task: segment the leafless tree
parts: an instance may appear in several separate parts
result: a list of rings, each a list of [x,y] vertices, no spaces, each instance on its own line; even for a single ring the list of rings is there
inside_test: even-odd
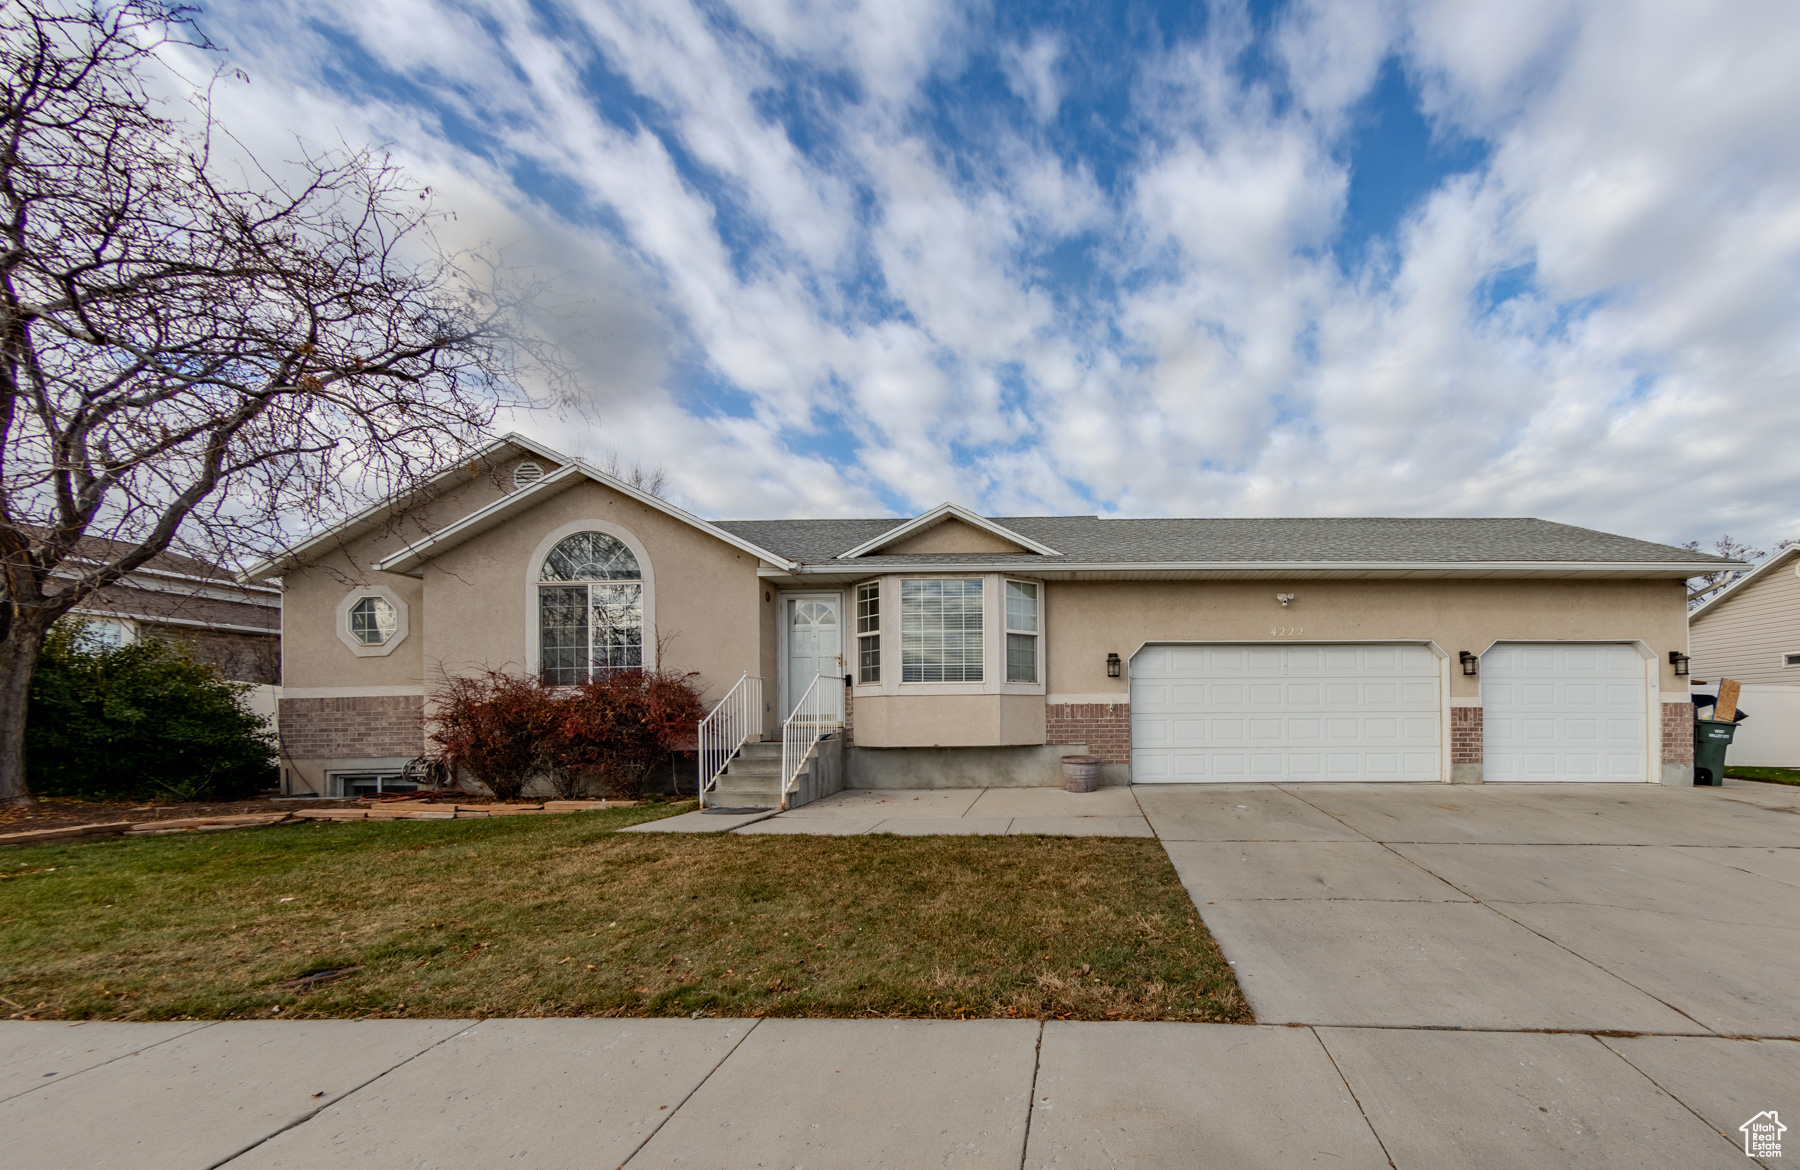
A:
[[[500,404],[516,404],[519,367],[537,352],[514,327],[522,306],[501,266],[446,255],[434,245],[432,202],[377,152],[301,148],[278,168],[259,166],[212,122],[206,102],[165,104],[151,97],[164,52],[176,42],[209,50],[182,11],[153,0],[106,0],[89,8],[53,0],[0,0],[0,602],[0,802],[25,801],[24,727],[34,662],[50,624],[98,589],[115,582],[173,544],[214,559],[243,559],[274,550],[290,527],[312,527],[387,495],[420,490],[428,473],[469,457]],[[87,534],[126,543],[96,563],[70,554]]]
[[[640,462],[625,463],[617,450],[611,450],[598,465],[598,470],[646,494],[662,499],[668,499],[667,469],[660,463],[647,468]]]
[[[1702,574],[1688,580],[1688,601],[1691,608],[1729,585],[1748,570],[1721,569]],[[1764,551],[1724,534],[1707,551],[1727,558],[1755,563],[1767,555]],[[1700,542],[1696,540],[1684,543],[1681,547],[1694,551],[1703,551]],[[1785,548],[1789,542],[1785,541],[1777,548]]]

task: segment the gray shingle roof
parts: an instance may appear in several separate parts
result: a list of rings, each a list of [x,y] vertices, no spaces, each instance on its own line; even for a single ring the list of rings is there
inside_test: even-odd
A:
[[[882,557],[884,563],[989,563],[1016,558],[1035,564],[1324,563],[1440,564],[1510,562],[1570,563],[1693,563],[1698,568],[1722,559],[1686,549],[1530,518],[1271,518],[1249,519],[1104,519],[1094,516],[993,518],[996,523],[1058,550],[1058,557],[1017,554],[906,555]],[[772,552],[815,566],[837,561],[838,555],[905,522],[899,518],[826,520],[718,521],[717,526]]]

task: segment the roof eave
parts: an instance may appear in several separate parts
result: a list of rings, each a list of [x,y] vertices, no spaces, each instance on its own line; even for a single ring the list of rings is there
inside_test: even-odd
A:
[[[1505,573],[1534,574],[1578,572],[1632,573],[1660,577],[1686,577],[1716,565],[1710,562],[1701,567],[1689,562],[1553,562],[1543,561],[1435,562],[1413,561],[1377,562],[1316,561],[1216,562],[1180,561],[1060,562],[1044,564],[1027,561],[990,561],[982,562],[919,562],[878,570],[881,574],[937,572],[1043,572],[1066,573],[1093,572],[1306,572],[1435,573],[1447,576]],[[874,568],[870,563],[850,564],[838,561],[799,565],[791,571],[799,575],[835,575],[865,573]],[[1726,568],[1743,562],[1728,562]]]
[[[258,581],[278,576],[307,559],[308,554],[332,542],[360,535],[385,515],[401,505],[401,496],[390,496],[273,557],[252,566],[236,576],[239,582]],[[515,432],[510,432],[470,455],[470,461],[489,460],[508,447],[516,447],[532,454],[564,464],[571,462],[570,457]],[[428,488],[435,487],[462,473],[463,466],[460,462],[429,477],[422,486]]]

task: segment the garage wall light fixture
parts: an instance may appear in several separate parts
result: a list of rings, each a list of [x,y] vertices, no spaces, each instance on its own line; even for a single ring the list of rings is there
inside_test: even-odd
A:
[[[1296,599],[1296,595],[1292,593],[1279,593],[1275,595],[1277,600],[1284,608],[1288,607],[1290,603]]]
[[[1669,660],[1674,669],[1674,675],[1679,676],[1688,676],[1690,672],[1690,656],[1673,650],[1669,654]]]
[[[1458,656],[1462,671],[1465,676],[1474,676],[1478,674],[1479,666],[1479,657],[1465,650],[1459,652]]]
[[[1122,662],[1117,652],[1109,652],[1106,658],[1106,673],[1109,678],[1121,678]]]

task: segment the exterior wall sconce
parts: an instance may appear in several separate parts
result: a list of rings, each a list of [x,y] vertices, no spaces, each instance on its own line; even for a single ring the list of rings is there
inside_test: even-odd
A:
[[[1117,652],[1109,652],[1106,659],[1106,672],[1108,678],[1120,678],[1122,671],[1122,662]]]
[[[1465,650],[1459,652],[1458,656],[1462,672],[1466,676],[1474,676],[1478,674],[1479,666],[1479,657]]]
[[[1283,608],[1288,607],[1290,603],[1296,599],[1296,595],[1292,593],[1277,593],[1276,598]]]
[[[1674,668],[1673,673],[1677,676],[1688,676],[1690,672],[1690,656],[1673,650],[1669,654],[1669,662]]]

